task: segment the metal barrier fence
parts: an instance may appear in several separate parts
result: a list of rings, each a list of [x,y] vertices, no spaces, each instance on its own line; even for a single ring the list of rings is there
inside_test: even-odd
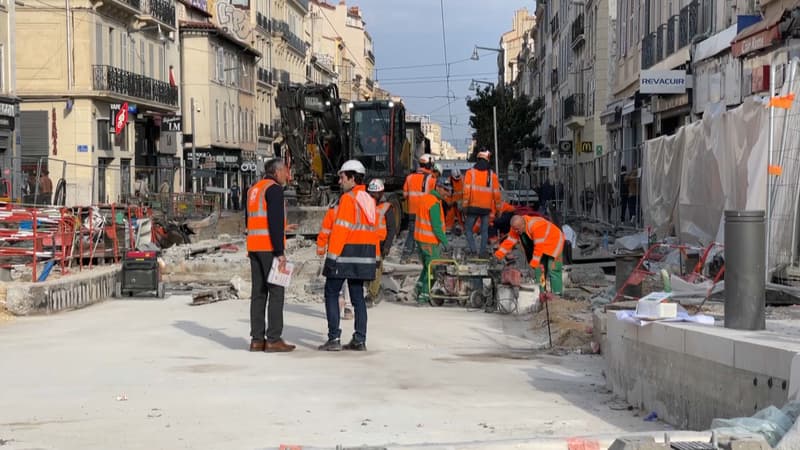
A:
[[[563,161],[556,164],[555,189],[557,210],[565,216],[576,216],[595,220],[616,226],[623,225],[642,227],[641,201],[641,171],[638,163],[641,159],[641,148],[637,146],[618,150],[612,150],[586,161]]]
[[[157,166],[133,165],[133,159],[109,158],[99,158],[97,164],[78,164],[51,157],[0,157],[0,201],[29,206],[66,206],[96,204],[127,203],[132,199],[143,197],[150,204],[160,207],[161,203],[169,204],[165,209],[194,216],[202,211],[211,211],[208,205],[214,203],[209,197],[217,196],[215,211],[221,208],[240,209],[248,186],[259,178],[256,171],[239,172],[228,170],[196,169],[193,183],[191,169],[183,170],[174,160]],[[176,197],[177,193],[193,191],[193,184],[198,193],[210,196],[201,200],[189,197]],[[165,202],[158,199],[166,193],[172,200]]]

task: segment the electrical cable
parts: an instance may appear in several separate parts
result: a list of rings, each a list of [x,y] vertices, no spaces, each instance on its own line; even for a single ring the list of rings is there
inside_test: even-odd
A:
[[[444,0],[440,0],[441,21],[442,27],[442,34],[443,46],[444,60],[446,71],[446,88],[447,90],[446,94],[450,95],[451,90],[450,83],[450,66],[448,62],[446,32],[444,10]],[[452,111],[452,103],[448,102],[448,109],[450,117],[449,123],[451,127],[453,126]],[[451,140],[453,137],[451,129]]]

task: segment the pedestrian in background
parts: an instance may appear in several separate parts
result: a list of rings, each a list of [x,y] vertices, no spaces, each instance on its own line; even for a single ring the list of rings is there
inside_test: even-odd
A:
[[[364,297],[364,282],[375,279],[377,260],[379,256],[376,206],[375,201],[366,191],[364,184],[366,170],[362,163],[356,160],[349,160],[344,163],[339,172],[339,182],[342,192],[329,240],[323,271],[326,281],[324,291],[329,340],[318,348],[323,351],[339,351],[343,349],[359,351],[366,351],[367,317],[367,309]],[[343,347],[340,342],[341,331],[340,326],[339,293],[346,281],[351,301],[355,311],[355,331],[350,342]]]
[[[230,197],[232,205],[232,209],[236,211],[240,210],[240,204],[239,200],[241,195],[239,185],[235,182],[233,182],[230,188]]]
[[[288,169],[281,159],[272,159],[265,163],[263,179],[257,182],[249,189],[247,199],[247,248],[251,269],[251,302],[250,306],[251,340],[250,351],[283,352],[290,352],[295,349],[294,345],[287,344],[282,338],[283,327],[284,287],[267,282],[274,260],[278,260],[277,269],[283,271],[286,267],[285,245],[286,241],[285,232],[297,229],[296,225],[287,225],[286,218],[284,187],[289,176]],[[265,313],[267,317],[265,324]]]
[[[52,202],[52,197],[53,185],[52,181],[49,177],[49,171],[45,168],[41,168],[41,174],[39,180],[39,197],[40,201],[37,203],[44,205],[50,205]]]

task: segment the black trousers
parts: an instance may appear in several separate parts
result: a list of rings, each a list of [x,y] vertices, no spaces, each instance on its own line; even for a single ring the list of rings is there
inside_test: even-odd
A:
[[[265,339],[269,342],[275,342],[281,339],[283,328],[284,287],[266,283],[275,256],[270,252],[249,252],[252,283],[250,311],[251,335],[254,340],[260,341]],[[268,317],[265,323],[265,313]]]

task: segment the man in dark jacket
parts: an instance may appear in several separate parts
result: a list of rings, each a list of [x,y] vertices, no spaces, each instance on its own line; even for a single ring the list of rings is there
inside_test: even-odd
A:
[[[267,282],[275,258],[278,262],[277,267],[281,272],[286,268],[285,246],[285,232],[295,230],[297,225],[286,225],[284,194],[284,187],[288,178],[288,169],[281,159],[273,159],[264,164],[265,177],[253,185],[248,192],[246,209],[247,215],[247,247],[251,270],[251,303],[250,308],[251,338],[250,351],[287,352],[294,350],[296,346],[285,343],[281,337],[283,329],[284,287]],[[265,312],[268,319],[265,324]]]

